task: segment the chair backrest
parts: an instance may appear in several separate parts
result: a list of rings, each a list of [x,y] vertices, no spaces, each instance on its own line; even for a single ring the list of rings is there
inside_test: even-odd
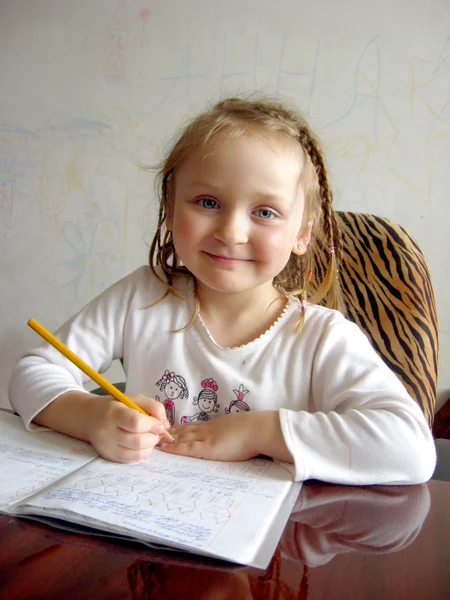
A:
[[[416,241],[399,225],[387,219],[373,215],[338,211],[337,215],[342,234],[344,261],[340,275],[348,318],[359,325],[366,334],[377,352],[396,374],[422,409],[430,425],[433,421],[435,409],[438,355],[438,331],[435,301],[429,272],[423,255]],[[319,268],[323,268],[323,254],[319,258]]]

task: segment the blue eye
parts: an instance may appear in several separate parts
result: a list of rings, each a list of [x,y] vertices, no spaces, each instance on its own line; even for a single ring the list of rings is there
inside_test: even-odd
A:
[[[218,208],[218,204],[214,199],[210,198],[203,198],[198,202],[200,203],[202,207],[209,209],[213,209]]]
[[[274,218],[275,215],[274,214],[271,210],[267,209],[259,209],[257,212],[258,216],[263,219],[268,220]]]

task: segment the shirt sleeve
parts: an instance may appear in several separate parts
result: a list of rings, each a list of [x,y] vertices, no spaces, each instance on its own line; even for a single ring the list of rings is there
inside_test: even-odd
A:
[[[123,333],[128,313],[146,267],[142,267],[107,289],[55,332],[55,336],[59,339],[71,350],[95,370],[101,373],[107,370],[114,360],[123,357]],[[44,408],[62,394],[74,390],[86,392],[84,384],[89,378],[58,351],[46,342],[42,342],[39,346],[24,355],[13,371],[9,387],[9,398],[12,406],[22,417],[27,430],[42,429],[31,423],[32,419]]]
[[[360,328],[337,314],[324,329],[314,352],[312,374],[310,411],[280,409],[280,421],[286,443],[294,459],[297,480],[316,479],[329,482],[354,485],[369,484],[407,484],[422,483],[432,476],[436,459],[435,447],[431,432],[419,406],[409,395],[403,385],[377,354]]]

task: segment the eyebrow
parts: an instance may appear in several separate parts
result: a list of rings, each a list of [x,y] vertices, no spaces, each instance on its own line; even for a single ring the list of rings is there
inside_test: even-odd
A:
[[[253,195],[254,198],[259,200],[262,202],[278,201],[285,202],[290,202],[290,199],[283,195],[279,195],[271,193],[261,192],[255,192]]]
[[[275,193],[268,193],[261,191],[257,191],[252,194],[253,198],[264,203],[272,201],[278,201],[287,202],[290,200],[282,195],[278,195]],[[208,188],[213,192],[218,194],[222,194],[225,188],[223,188],[212,183],[207,181],[201,181],[197,180],[190,183],[186,186],[185,190],[190,191],[195,188],[201,187]]]

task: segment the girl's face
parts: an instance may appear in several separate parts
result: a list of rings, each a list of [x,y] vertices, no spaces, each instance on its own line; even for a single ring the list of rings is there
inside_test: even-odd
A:
[[[178,398],[181,393],[181,388],[176,384],[172,382],[167,385],[166,384],[165,392],[167,397],[171,399],[175,399]]]
[[[208,146],[192,153],[175,174],[175,181],[168,210],[167,226],[172,232],[177,255],[196,278],[200,292],[202,287],[222,293],[233,294],[258,288],[272,294],[272,279],[280,273],[288,261],[291,253],[302,254],[306,251],[311,232],[311,222],[301,229],[304,202],[300,179],[303,159],[300,146],[293,142],[276,137],[270,139],[254,134],[247,134],[230,139],[225,132],[217,136]]]
[[[198,405],[199,407],[202,411],[207,413],[212,412],[215,406],[215,400],[212,398],[208,396],[200,396],[198,400]]]

